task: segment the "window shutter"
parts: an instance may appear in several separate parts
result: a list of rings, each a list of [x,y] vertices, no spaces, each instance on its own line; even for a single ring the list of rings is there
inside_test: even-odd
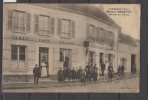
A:
[[[97,35],[98,37],[97,32],[97,27],[94,26],[94,41],[97,41],[98,38]]]
[[[107,43],[107,31],[105,29],[104,34],[105,38],[104,36],[105,43]]]
[[[13,11],[12,10],[8,10],[8,30],[12,30],[13,24]]]
[[[34,17],[35,17],[34,20],[34,25],[35,23],[34,30],[37,35],[39,32],[39,15],[35,14]]]
[[[75,22],[73,21],[72,20],[71,25],[72,37],[75,37]]]
[[[86,27],[86,38],[88,41],[89,37],[89,24],[87,22]]]
[[[96,64],[96,54],[97,53],[93,52],[93,64]]]
[[[26,13],[26,32],[30,32],[31,30],[31,14],[30,13]]]
[[[61,36],[61,19],[58,19],[58,35]]]
[[[100,44],[101,39],[99,38],[101,38],[100,35],[101,37],[100,32],[100,28],[97,28],[97,35],[98,35],[97,39]]]
[[[51,34],[54,34],[54,17],[51,17],[50,22],[51,22],[50,26],[50,30]]]

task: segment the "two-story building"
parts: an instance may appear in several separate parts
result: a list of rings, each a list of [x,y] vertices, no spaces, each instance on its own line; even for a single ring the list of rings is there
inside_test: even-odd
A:
[[[102,62],[106,64],[110,63],[113,65],[115,72],[117,69],[119,61],[117,61],[119,57],[120,53],[118,50],[118,35],[121,31],[121,27],[118,25],[109,17],[101,10],[97,7],[89,4],[79,4],[75,5],[71,4],[50,4],[52,5],[46,4],[4,4],[4,19],[3,23],[4,27],[3,38],[3,82],[29,82],[33,77],[33,73],[32,71],[36,63],[42,68],[41,77],[44,77],[56,74],[58,69],[63,67],[63,62],[67,59],[69,67],[79,68],[80,65],[84,69],[87,63],[93,64],[97,64],[97,67],[100,68],[100,63]]]

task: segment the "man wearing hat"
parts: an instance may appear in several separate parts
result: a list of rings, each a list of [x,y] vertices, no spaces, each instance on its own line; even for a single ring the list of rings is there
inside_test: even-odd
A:
[[[38,65],[36,64],[33,70],[34,80],[34,84],[38,84],[39,79],[41,72],[40,74],[40,69]]]

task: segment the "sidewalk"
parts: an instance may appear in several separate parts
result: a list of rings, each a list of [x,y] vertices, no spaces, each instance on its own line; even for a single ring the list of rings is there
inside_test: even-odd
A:
[[[56,87],[70,86],[77,85],[81,85],[81,83],[79,82],[67,82],[63,84],[59,84],[57,80],[52,78],[42,78],[39,80],[39,84],[38,85],[34,84],[32,83],[34,82],[27,83],[29,82],[25,83],[15,83],[3,84],[3,88],[6,89],[17,89],[32,88],[41,88]],[[139,73],[134,74],[128,73],[126,73],[122,79],[120,79],[122,80],[134,77],[139,77]],[[104,82],[108,82],[107,77],[103,77],[105,78],[99,78],[97,82],[96,83]],[[94,82],[86,82],[86,86],[87,84],[91,84]],[[120,81],[120,80],[114,79],[112,80],[115,81]]]

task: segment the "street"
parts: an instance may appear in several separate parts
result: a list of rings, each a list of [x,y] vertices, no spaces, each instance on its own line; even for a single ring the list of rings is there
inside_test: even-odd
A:
[[[99,81],[96,83],[86,83],[86,85],[84,86],[80,84],[68,85],[60,85],[57,83],[56,85],[47,87],[46,88],[35,86],[31,88],[14,89],[4,89],[4,92],[20,92],[18,93],[23,92],[49,92],[47,93],[52,92],[52,93],[55,92],[61,92],[59,93],[64,92],[64,93],[67,92],[84,92],[84,90],[87,94],[89,92],[96,93],[100,93],[98,92],[102,93],[104,92],[111,93],[109,92],[120,93],[135,92],[135,93],[139,92],[139,77],[133,77],[129,78],[120,80],[115,80],[111,82],[104,81],[100,81],[99,83]]]

